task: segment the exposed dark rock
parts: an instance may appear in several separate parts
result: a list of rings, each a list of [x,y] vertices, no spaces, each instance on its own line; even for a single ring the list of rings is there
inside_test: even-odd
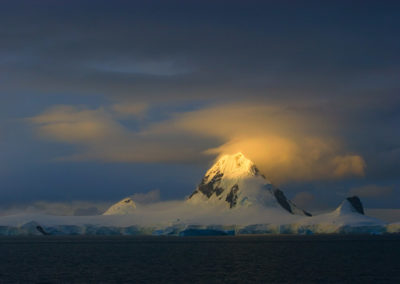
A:
[[[217,196],[221,195],[224,190],[222,189],[224,188],[217,187],[216,189],[215,187],[215,192]]]
[[[43,228],[43,226],[42,228],[39,224],[37,227],[36,225],[36,228],[41,234],[46,235],[50,235],[50,234],[46,232]]]
[[[193,197],[195,195],[199,193],[200,192],[196,189],[189,197],[189,199]]]
[[[237,193],[239,190],[239,188],[237,184],[235,184],[231,189],[226,198],[226,201],[230,204],[230,208],[234,208],[232,207],[236,206],[238,197],[237,194]]]
[[[287,199],[283,192],[279,189],[275,189],[273,192],[276,199],[281,206],[289,212],[293,214],[290,204],[289,204]]]
[[[198,188],[198,190],[208,197],[209,199],[212,195],[216,190],[215,188],[214,190],[213,184],[209,183],[205,184],[200,184]]]
[[[363,215],[364,215],[364,211],[363,206],[361,202],[361,201],[358,196],[351,196],[353,197],[348,197],[347,199],[355,210],[359,213]]]
[[[289,201],[284,194],[280,189],[274,189],[273,192],[274,195],[279,204],[285,209],[292,214],[295,214],[292,209],[292,205],[295,206],[295,205]],[[312,214],[304,210],[300,210],[305,214],[303,215],[311,217],[312,215]]]
[[[221,188],[217,186],[214,185],[220,181],[223,175],[222,173],[218,173],[207,183],[206,184],[207,177],[208,176],[204,177],[202,181],[198,187],[198,191],[199,191],[205,195],[209,198],[210,197],[211,197],[215,192],[217,196],[221,194],[223,192],[223,188]],[[189,197],[189,198],[193,196],[193,194]]]

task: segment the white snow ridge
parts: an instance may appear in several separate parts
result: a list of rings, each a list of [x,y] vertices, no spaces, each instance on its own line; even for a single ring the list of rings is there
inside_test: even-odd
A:
[[[122,200],[111,206],[103,215],[93,216],[18,215],[0,217],[0,235],[69,235],[73,234],[134,235],[177,235],[181,236],[196,235],[232,235],[255,234],[297,234],[356,233],[369,234],[400,233],[400,225],[396,224],[386,224],[380,220],[365,216],[362,204],[358,197],[349,197],[342,202],[337,209],[330,213],[313,216],[309,213],[297,207],[294,203],[287,199],[283,191],[273,186],[264,175],[260,173],[256,165],[241,153],[223,156],[208,170],[198,186],[186,200],[182,201],[161,202],[150,204],[141,204],[129,197]]]

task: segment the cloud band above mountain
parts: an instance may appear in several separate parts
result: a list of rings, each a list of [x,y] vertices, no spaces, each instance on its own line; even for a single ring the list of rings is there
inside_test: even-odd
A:
[[[71,144],[77,146],[76,152],[62,159],[87,160],[99,160],[117,162],[193,162],[205,158],[205,154],[216,155],[241,151],[251,158],[272,181],[278,183],[290,180],[334,179],[352,176],[360,176],[364,174],[365,162],[362,157],[348,150],[341,138],[332,135],[336,126],[329,120],[318,117],[307,109],[286,107],[263,103],[257,104],[235,103],[205,107],[199,110],[177,113],[170,118],[156,122],[148,123],[138,120],[136,116],[126,118],[119,115],[113,106],[90,109],[80,106],[59,106],[53,107],[30,119],[41,138]],[[126,125],[126,120],[138,122],[141,126],[135,129]],[[143,108],[140,104],[137,108],[133,106],[125,109],[139,110],[142,116]]]

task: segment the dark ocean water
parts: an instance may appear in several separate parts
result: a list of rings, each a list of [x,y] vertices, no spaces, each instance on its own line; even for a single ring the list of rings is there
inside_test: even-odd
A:
[[[42,237],[0,237],[0,283],[7,283],[289,283],[400,283],[400,236],[260,236],[238,237],[81,237],[62,237],[44,236]]]

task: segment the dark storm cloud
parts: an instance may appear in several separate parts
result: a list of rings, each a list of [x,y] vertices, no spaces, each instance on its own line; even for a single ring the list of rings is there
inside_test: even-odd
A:
[[[345,1],[322,5],[317,3],[267,2],[215,2],[139,1],[135,2],[81,1],[41,1],[37,3],[5,4],[1,17],[3,66],[8,78],[1,87],[7,91],[28,90],[32,88],[47,92],[101,93],[115,97],[150,97],[155,100],[187,97],[201,100],[212,97],[225,98],[245,95],[275,97],[327,97],[335,91],[335,96],[345,95],[349,85],[365,84],[360,78],[379,77],[382,71],[392,73],[372,82],[380,86],[394,84],[398,70],[400,40],[396,36],[399,23],[394,4],[387,3],[378,7],[371,2],[355,2],[351,5]]]
[[[10,182],[3,186],[7,195],[12,195],[13,184],[18,184],[17,193],[26,198],[23,194],[41,186],[36,178],[26,183],[12,181],[39,171],[43,177],[48,165],[42,165],[42,161],[75,154],[74,148],[63,144],[57,145],[33,139],[37,132],[21,118],[36,117],[58,105],[97,111],[106,110],[106,119],[111,112],[113,116],[104,127],[123,134],[117,144],[113,135],[96,142],[97,148],[90,148],[88,153],[108,153],[112,144],[120,145],[118,155],[123,158],[139,155],[132,145],[142,147],[144,153],[177,155],[169,151],[168,144],[182,150],[181,155],[199,161],[193,154],[228,142],[214,137],[202,140],[187,134],[173,132],[163,136],[156,135],[144,138],[137,134],[151,130],[154,125],[166,126],[180,117],[185,118],[197,113],[208,113],[209,109],[220,108],[223,114],[224,105],[243,102],[278,108],[284,112],[305,114],[324,124],[317,134],[321,137],[331,136],[343,142],[347,155],[360,155],[366,161],[365,178],[369,184],[385,183],[391,186],[399,183],[400,153],[400,52],[400,16],[400,4],[395,1],[115,1],[3,1],[0,5],[0,140],[1,152],[0,175]],[[193,187],[193,178],[178,187],[172,181],[170,197],[181,196],[183,186]],[[63,196],[60,192],[52,193],[53,184],[48,183],[45,190],[38,190],[44,195]],[[84,184],[71,191],[71,198],[79,196],[79,191],[90,191]],[[154,153],[152,146],[155,140],[164,145],[162,153]],[[97,184],[101,189],[95,194],[109,198],[108,188]],[[135,185],[143,185],[143,177],[137,176],[129,180]],[[349,187],[342,189],[327,186],[333,191],[348,192]],[[83,179],[77,172],[70,180]],[[115,118],[116,105],[122,115]],[[176,181],[180,176],[180,169],[176,169]],[[96,116],[96,121],[104,121],[104,117]],[[134,111],[134,119],[126,115]],[[46,124],[54,125],[52,120],[46,120]],[[182,149],[189,149],[190,156]],[[24,163],[26,171],[21,170]]]

